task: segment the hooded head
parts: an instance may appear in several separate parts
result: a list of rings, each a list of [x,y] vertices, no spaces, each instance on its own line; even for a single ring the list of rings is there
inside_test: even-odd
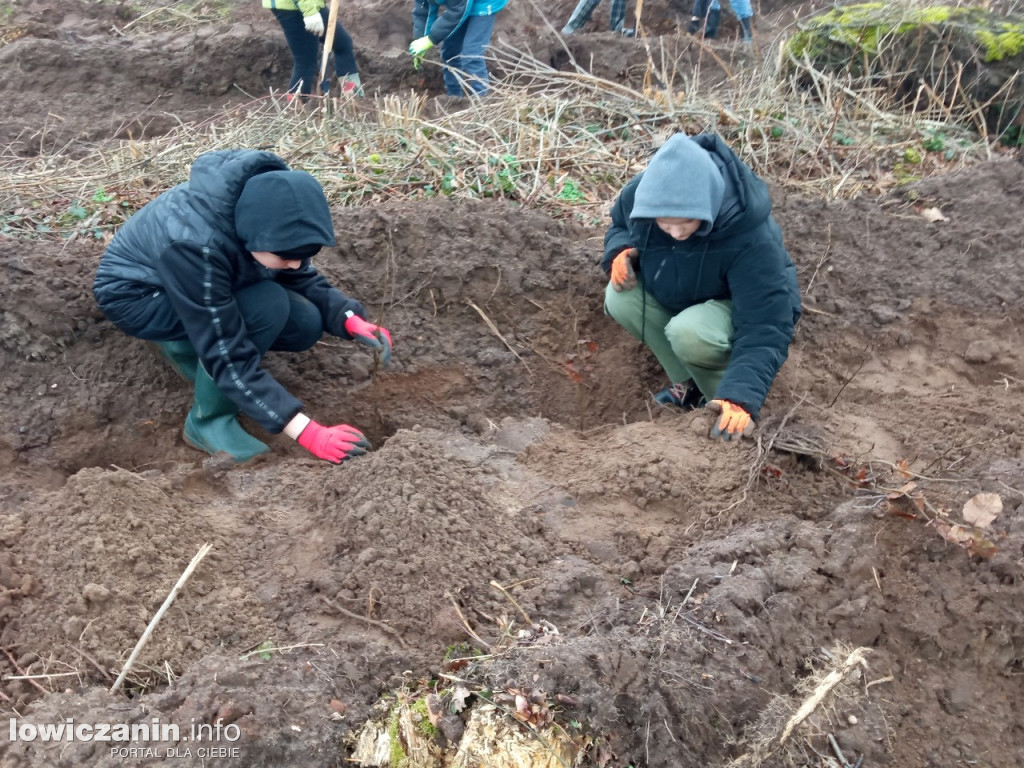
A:
[[[702,236],[709,232],[721,207],[725,190],[725,182],[719,169],[709,153],[684,134],[675,134],[655,153],[636,188],[630,219],[683,218],[696,219],[704,222],[695,233]]]
[[[332,246],[336,244],[329,206],[321,186],[309,173],[292,170],[275,170],[255,175],[246,181],[235,207],[235,227],[237,235],[249,252],[272,252],[284,258],[297,259],[309,258],[325,246]]]

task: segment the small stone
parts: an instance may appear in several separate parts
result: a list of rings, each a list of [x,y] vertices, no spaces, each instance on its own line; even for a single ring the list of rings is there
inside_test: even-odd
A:
[[[66,638],[77,641],[81,635],[85,628],[86,624],[85,620],[77,616],[72,616],[63,622],[62,626],[62,630]]]
[[[109,601],[111,594],[109,589],[102,585],[91,583],[85,585],[82,591],[83,597],[89,602],[101,605]]]
[[[442,717],[437,726],[448,742],[450,744],[458,745],[461,741],[463,735],[465,731],[465,724],[458,715],[450,714]]]
[[[899,316],[897,311],[891,306],[883,304],[874,304],[867,308],[873,319],[880,324],[887,324],[896,321]]]
[[[998,348],[995,342],[987,339],[982,339],[973,341],[969,344],[964,354],[965,361],[972,364],[985,364],[990,362],[997,356]]]
[[[365,381],[369,379],[371,375],[371,369],[372,359],[366,355],[357,353],[350,355],[348,360],[350,373],[354,381]]]

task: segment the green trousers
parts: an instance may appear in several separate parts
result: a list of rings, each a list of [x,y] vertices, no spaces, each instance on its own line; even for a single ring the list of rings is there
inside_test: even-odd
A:
[[[732,302],[728,300],[712,300],[692,306],[674,315],[662,306],[640,286],[627,291],[616,292],[609,281],[605,294],[605,312],[637,339],[650,348],[673,384],[681,384],[692,379],[707,400],[713,400],[731,355],[732,319]]]

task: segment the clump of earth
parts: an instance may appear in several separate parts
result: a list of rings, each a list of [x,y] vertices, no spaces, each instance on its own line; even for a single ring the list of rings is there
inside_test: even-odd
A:
[[[608,766],[841,765],[892,766],[1016,766],[1020,763],[1024,618],[1024,384],[1021,327],[1024,163],[998,151],[988,161],[852,201],[828,201],[775,188],[775,214],[798,270],[807,310],[753,441],[726,443],[709,439],[710,416],[660,409],[650,395],[667,384],[652,357],[602,313],[601,227],[503,200],[436,200],[334,209],[339,247],[317,258],[328,279],[362,300],[395,337],[395,362],[385,371],[352,344],[328,340],[303,355],[270,353],[266,366],[317,415],[359,426],[375,445],[372,453],[338,467],[314,460],[286,437],[271,438],[272,454],[240,466],[190,450],[179,434],[192,394],[149,345],[118,333],[96,308],[89,289],[103,243],[0,237],[0,364],[4,371],[0,427],[0,705],[15,725],[0,744],[2,766],[158,765],[178,753],[179,764],[347,766],[359,728],[382,717],[382,703],[440,697],[459,720],[492,703],[527,734],[553,722],[567,734],[582,764]],[[215,35],[140,34],[140,11],[108,4],[26,2],[12,7],[23,35],[2,46],[5,162],[166,131],[181,121],[201,121],[286,81],[289,57],[275,21],[257,5],[208,22]],[[403,59],[410,8],[388,2],[342,7],[369,84],[385,89],[438,88]],[[572,4],[511,7],[495,37],[551,52]],[[175,724],[178,738],[43,743],[37,728],[70,720],[80,724]],[[627,70],[638,43],[602,30],[603,5],[586,31],[568,43]],[[109,691],[137,642],[189,562],[206,543],[211,546],[137,658],[121,690]],[[801,8],[778,2],[759,16],[759,30],[781,30]],[[673,35],[681,14],[667,7],[657,23]],[[982,527],[974,515],[980,504],[993,515]]]

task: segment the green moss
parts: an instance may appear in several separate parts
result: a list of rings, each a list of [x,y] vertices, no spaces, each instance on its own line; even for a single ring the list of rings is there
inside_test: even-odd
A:
[[[389,717],[387,730],[389,738],[390,749],[389,760],[389,768],[401,768],[407,757],[405,750],[401,742],[401,738],[399,732],[399,709],[396,705],[392,710]]]
[[[861,3],[836,8],[811,18],[803,26],[786,44],[787,51],[800,61],[805,57],[814,60],[836,45],[869,54],[878,54],[882,41],[892,37],[910,34],[923,25],[961,24],[985,51],[985,62],[995,62],[1024,52],[1024,23],[998,20],[993,15],[978,9],[939,5],[920,7],[910,7],[899,4]]]
[[[1003,22],[998,25],[1002,31],[997,33],[989,30],[978,30],[976,35],[985,48],[985,62],[999,61],[1007,57],[1013,57],[1024,51],[1024,24],[1018,24]]]
[[[414,702],[410,707],[414,722],[418,731],[426,737],[432,739],[438,735],[438,730],[430,721],[429,711],[426,701],[426,696]]]
[[[465,659],[483,655],[482,651],[474,646],[466,642],[460,642],[447,647],[443,659],[444,663],[454,659]]]

